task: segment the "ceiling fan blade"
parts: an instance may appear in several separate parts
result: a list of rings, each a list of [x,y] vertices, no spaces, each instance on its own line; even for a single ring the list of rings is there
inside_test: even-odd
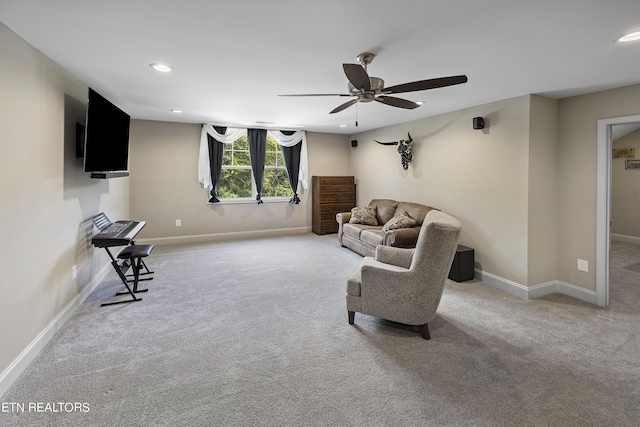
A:
[[[368,74],[361,65],[355,64],[343,64],[343,68],[345,73],[347,77],[350,82],[355,88],[367,91],[371,89],[370,79]]]
[[[341,111],[345,109],[358,102],[358,101],[357,97],[356,99],[353,99],[337,107],[328,114],[331,114],[336,113]]]
[[[402,93],[432,89],[465,83],[468,81],[466,74],[465,75],[453,76],[417,81],[393,86],[383,89],[382,93],[389,94]]]
[[[277,96],[288,97],[312,97],[329,96],[333,96],[350,97],[354,95],[349,94],[281,94]]]
[[[415,102],[400,98],[388,96],[381,95],[374,98],[374,100],[384,104],[396,107],[408,109],[413,109],[418,107],[422,105]]]

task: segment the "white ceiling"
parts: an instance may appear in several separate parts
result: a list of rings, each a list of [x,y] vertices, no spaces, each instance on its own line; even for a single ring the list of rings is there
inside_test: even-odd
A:
[[[640,0],[317,0],[223,1],[201,0],[0,0],[0,21],[89,86],[138,119],[220,124],[246,127],[301,128],[313,131],[350,134],[527,94],[538,94],[558,98],[640,83],[640,42],[621,44],[613,41],[627,32],[640,30]],[[330,97],[287,98],[278,94],[313,93],[346,93],[347,82],[341,63],[356,63],[357,54],[369,51],[378,55],[368,69],[370,75],[383,78],[387,86],[442,76],[466,74],[469,80],[466,84],[397,96],[426,103],[415,110],[406,110],[375,103],[358,104],[334,115],[327,114],[348,98]],[[169,63],[176,71],[162,75],[147,66],[154,62]],[[185,111],[180,115],[169,112],[173,107]]]

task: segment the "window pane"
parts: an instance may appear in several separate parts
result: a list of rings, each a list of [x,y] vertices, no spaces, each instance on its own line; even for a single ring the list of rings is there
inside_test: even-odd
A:
[[[244,136],[233,142],[235,143],[234,144],[234,149],[237,150],[244,150],[248,151],[249,147],[248,146],[248,140],[246,136]]]
[[[265,161],[265,166],[276,166],[276,153],[272,151],[268,151],[266,152]]]
[[[251,183],[252,175],[250,169],[228,169],[222,168],[220,180],[218,187],[218,198],[231,198],[252,197],[252,187]]]
[[[218,190],[218,198],[254,198],[251,165],[248,142],[248,137],[243,137],[225,145],[223,164]],[[267,138],[264,177],[262,192],[262,197],[290,197],[294,194],[289,185],[287,173],[285,168],[280,144],[271,138]]]
[[[250,160],[250,156],[249,151],[241,151],[235,150],[234,153],[233,165],[238,166],[249,166],[251,165]]]
[[[273,197],[277,196],[286,197],[290,197],[294,195],[289,185],[287,173],[285,169],[277,169],[265,169],[262,193],[263,197]]]

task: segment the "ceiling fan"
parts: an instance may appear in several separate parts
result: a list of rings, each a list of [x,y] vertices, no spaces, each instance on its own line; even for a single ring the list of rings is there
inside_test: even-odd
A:
[[[432,89],[465,83],[468,79],[466,75],[451,76],[417,81],[401,84],[385,88],[383,79],[369,76],[367,72],[367,67],[376,56],[371,53],[362,53],[356,57],[360,64],[343,64],[343,68],[348,81],[348,94],[302,94],[280,95],[281,96],[331,96],[354,97],[347,102],[340,105],[331,111],[330,114],[337,113],[359,102],[368,102],[375,101],[398,108],[413,109],[419,107],[420,103],[388,95]]]

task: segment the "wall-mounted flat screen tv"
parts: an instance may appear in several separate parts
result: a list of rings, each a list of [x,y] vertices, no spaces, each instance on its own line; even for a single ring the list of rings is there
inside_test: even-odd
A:
[[[128,167],[129,139],[130,116],[91,88],[89,88],[87,115],[85,131],[84,166],[84,172],[107,172],[126,171]]]

